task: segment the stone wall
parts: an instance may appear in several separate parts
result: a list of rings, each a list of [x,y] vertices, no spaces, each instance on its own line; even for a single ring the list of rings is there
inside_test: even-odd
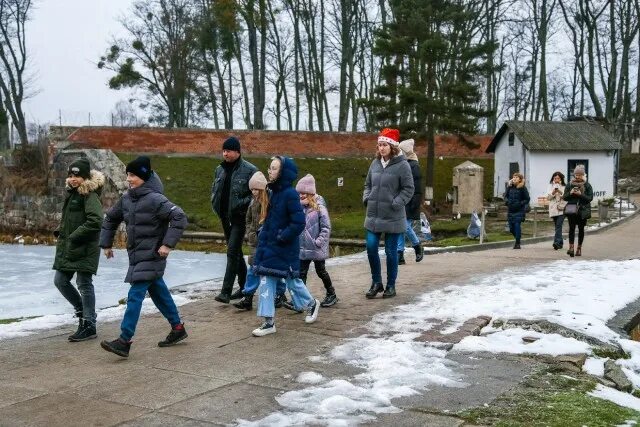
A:
[[[29,195],[19,194],[15,189],[3,184],[1,189],[2,199],[0,206],[0,230],[11,233],[48,233],[58,227],[66,194],[65,181],[69,164],[80,157],[88,158],[93,169],[103,172],[107,179],[101,195],[101,199],[105,210],[111,207],[128,187],[125,180],[125,166],[110,150],[98,149],[63,149],[54,151],[49,175],[47,192],[43,195]]]

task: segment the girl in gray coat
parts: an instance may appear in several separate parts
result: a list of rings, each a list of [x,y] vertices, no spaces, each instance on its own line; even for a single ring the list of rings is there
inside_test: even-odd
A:
[[[305,214],[306,224],[300,238],[300,279],[306,284],[308,270],[313,260],[316,273],[323,283],[326,291],[326,296],[320,304],[323,308],[334,305],[338,300],[330,277],[325,266],[325,261],[329,256],[329,241],[331,230],[331,225],[329,215],[325,205],[319,202],[316,192],[315,179],[310,173],[299,180],[296,186]]]
[[[188,336],[178,313],[175,303],[163,279],[167,256],[178,242],[187,224],[187,219],[182,209],[167,199],[162,193],[162,184],[156,174],[152,171],[149,158],[141,155],[127,165],[127,181],[130,188],[105,215],[100,238],[100,244],[107,259],[113,257],[112,245],[116,231],[123,220],[126,225],[129,266],[125,281],[131,284],[128,295],[127,306],[121,325],[120,337],[112,341],[102,341],[101,345],[103,349],[123,357],[128,357],[132,338],[135,332],[144,299],[147,292],[158,309],[169,322],[172,328],[165,340],[158,342],[159,348],[174,345]]]
[[[372,274],[372,284],[365,297],[374,298],[379,293],[384,291],[383,298],[396,296],[395,285],[398,269],[398,241],[406,229],[406,221],[405,206],[411,199],[414,193],[414,185],[411,169],[404,156],[400,155],[399,147],[399,130],[384,128],[378,137],[377,154],[369,169],[366,179],[363,195],[363,201],[366,207],[366,217],[365,221],[367,254]],[[379,241],[383,232],[385,236],[385,250],[387,265],[387,285],[385,290],[382,283],[380,258],[378,252]]]

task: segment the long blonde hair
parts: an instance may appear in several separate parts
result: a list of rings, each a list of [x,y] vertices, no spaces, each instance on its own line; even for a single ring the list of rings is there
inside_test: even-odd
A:
[[[310,194],[307,195],[308,201],[308,206],[312,209],[318,211],[320,210],[320,207],[317,200],[317,195],[315,194],[312,195]]]
[[[259,193],[256,199],[260,204],[260,211],[259,224],[264,223],[268,213],[269,197],[268,193],[266,189],[256,189]]]

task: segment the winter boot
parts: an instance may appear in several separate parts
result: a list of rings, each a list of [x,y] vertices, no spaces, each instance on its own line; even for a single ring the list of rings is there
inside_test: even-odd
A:
[[[335,292],[331,293],[327,293],[324,299],[320,304],[321,307],[329,307],[336,304],[338,301],[338,299],[335,293]]]
[[[220,292],[217,296],[214,297],[215,300],[222,303],[227,304],[229,304],[230,299],[230,295],[227,293]]]
[[[105,340],[101,342],[101,347],[105,350],[113,353],[119,356],[124,357],[128,357],[131,345],[131,341],[127,342],[120,338],[115,339],[117,340],[109,341]]]
[[[77,333],[73,335],[68,338],[70,342],[79,342],[97,338],[96,324],[89,321],[83,321],[83,328]]]
[[[246,295],[239,301],[233,304],[237,309],[249,311],[252,310],[252,305],[253,295]]]
[[[578,245],[575,251],[575,256],[581,256],[581,245]]]
[[[567,255],[571,256],[569,257],[574,257],[575,253],[574,255],[574,245],[572,244],[571,243],[567,252]]]
[[[84,321],[82,317],[82,311],[76,311],[75,315],[78,317],[78,326],[76,332],[68,336],[68,340],[70,341],[74,341],[75,339],[81,332],[84,328]]]
[[[416,262],[420,262],[423,259],[424,255],[424,251],[422,245],[418,244],[419,245],[413,246],[416,256]]]
[[[398,251],[398,265],[405,265],[406,263],[404,257],[404,251]]]
[[[158,347],[168,347],[174,345],[188,337],[188,335],[186,331],[183,323],[173,326],[172,329],[165,339],[165,340],[158,342]]]
[[[516,241],[513,247],[513,249],[521,249],[521,246],[519,241]]]
[[[382,283],[375,283],[373,284],[372,284],[369,290],[365,295],[367,299],[371,299],[375,298],[377,294],[384,291],[384,287]]]
[[[384,290],[383,297],[384,298],[391,298],[396,296],[396,294],[395,287],[388,287]]]
[[[283,303],[289,302],[288,301],[285,294],[278,294],[280,295],[276,295],[274,304],[275,308],[279,308],[283,307]]]
[[[229,299],[232,300],[240,299],[244,297],[244,294],[242,288],[240,288],[235,292],[230,295]]]

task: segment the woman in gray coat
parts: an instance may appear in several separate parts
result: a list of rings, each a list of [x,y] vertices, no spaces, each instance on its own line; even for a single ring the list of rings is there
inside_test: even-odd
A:
[[[400,134],[398,130],[385,128],[379,133],[376,157],[371,164],[366,178],[363,196],[363,201],[366,207],[366,216],[365,221],[367,254],[372,274],[372,284],[365,297],[372,299],[379,293],[384,291],[383,298],[396,296],[395,285],[398,269],[398,241],[406,229],[406,221],[405,206],[412,198],[414,191],[413,178],[410,167],[405,157],[401,155],[398,147]],[[387,265],[387,285],[384,289],[382,282],[380,258],[378,252],[378,247],[382,233],[385,233],[385,250]]]

